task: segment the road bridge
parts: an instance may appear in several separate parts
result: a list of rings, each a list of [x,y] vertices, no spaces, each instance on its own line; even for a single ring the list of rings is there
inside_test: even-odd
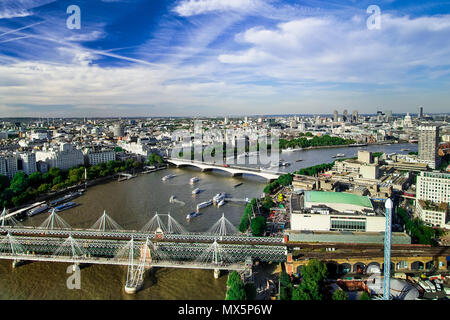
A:
[[[213,163],[209,163],[192,160],[188,160],[177,158],[168,158],[166,161],[178,167],[190,166],[199,168],[203,171],[218,170],[224,171],[229,173],[233,176],[243,175],[244,174],[251,175],[255,175],[266,179],[269,181],[276,180],[281,175],[286,173],[267,171],[256,168],[252,168],[240,166],[230,165],[221,165]]]

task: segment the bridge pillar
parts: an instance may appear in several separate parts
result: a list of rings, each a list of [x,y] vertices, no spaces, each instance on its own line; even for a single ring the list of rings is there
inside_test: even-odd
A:
[[[214,278],[217,279],[219,278],[220,274],[220,269],[214,269]]]
[[[12,268],[14,268],[18,267],[23,264],[23,261],[22,261],[18,259],[14,259],[12,262]]]

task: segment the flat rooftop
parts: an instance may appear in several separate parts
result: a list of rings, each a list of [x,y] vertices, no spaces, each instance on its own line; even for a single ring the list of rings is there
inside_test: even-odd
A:
[[[328,204],[332,203],[349,204],[359,206],[373,210],[373,206],[369,198],[365,196],[361,196],[353,194],[340,192],[332,192],[310,191],[306,191],[305,194],[305,201],[312,203],[321,203]]]

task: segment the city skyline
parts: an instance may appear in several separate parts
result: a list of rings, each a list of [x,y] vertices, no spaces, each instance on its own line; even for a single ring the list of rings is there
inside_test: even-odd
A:
[[[331,114],[335,110],[358,110],[360,114],[373,114],[377,107],[397,113],[416,113],[421,105],[425,114],[447,112],[448,100],[450,48],[444,45],[450,33],[450,5],[440,0],[418,5],[411,1],[382,1],[377,4],[381,10],[380,29],[372,30],[367,27],[369,1],[356,2],[319,1],[243,0],[161,1],[156,3],[134,0],[70,1],[32,0],[17,2],[7,0],[0,3],[0,116],[5,117],[192,117],[292,114]],[[69,29],[67,8],[76,4],[80,9],[80,29]]]

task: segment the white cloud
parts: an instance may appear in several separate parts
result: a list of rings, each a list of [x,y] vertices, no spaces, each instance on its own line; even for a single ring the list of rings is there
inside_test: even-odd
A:
[[[246,65],[259,75],[282,80],[312,80],[320,82],[354,82],[376,84],[397,83],[429,78],[434,68],[447,66],[450,59],[450,47],[442,45],[447,42],[450,29],[450,15],[435,16],[421,18],[399,17],[388,15],[382,15],[382,30],[368,30],[365,25],[365,20],[353,18],[348,21],[337,20],[333,17],[322,17],[304,18],[278,24],[276,28],[253,27],[237,35],[236,42],[250,48],[244,50],[225,53],[218,56],[218,60],[237,70]],[[424,69],[409,75],[417,67]]]
[[[229,11],[241,11],[245,12],[249,10],[253,10],[261,6],[261,0],[182,0],[173,10],[181,16],[187,16],[187,17],[195,15],[214,12]]]

